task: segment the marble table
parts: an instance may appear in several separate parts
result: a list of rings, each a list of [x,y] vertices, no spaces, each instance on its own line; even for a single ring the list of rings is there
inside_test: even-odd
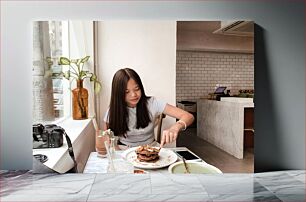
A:
[[[91,152],[88,159],[84,169],[83,173],[107,173],[108,161],[108,159],[106,158],[98,157],[97,152]],[[143,169],[150,173],[168,173],[168,165],[167,167],[159,169]],[[166,148],[175,151],[185,150],[189,150],[190,151],[188,148],[184,147],[178,147],[174,148]],[[116,151],[119,156],[124,152],[122,151]],[[181,161],[180,157],[179,159],[178,157],[177,161]],[[202,158],[201,161],[206,163]]]
[[[181,174],[179,175],[158,173],[146,174],[34,174],[30,171],[1,171],[1,184],[0,197],[2,202],[11,201],[70,201],[172,201],[286,201],[299,202],[305,201],[305,170],[282,171],[250,174],[221,174],[217,175],[197,174]]]

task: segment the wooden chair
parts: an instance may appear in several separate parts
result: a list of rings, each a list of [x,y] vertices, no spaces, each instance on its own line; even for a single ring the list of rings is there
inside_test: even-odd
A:
[[[161,141],[161,137],[162,133],[161,135],[162,123],[163,119],[167,116],[166,115],[162,113],[163,114],[158,115],[157,119],[156,117],[156,121],[155,123],[157,128],[156,133],[156,137],[155,135],[156,141],[156,142],[160,143]]]

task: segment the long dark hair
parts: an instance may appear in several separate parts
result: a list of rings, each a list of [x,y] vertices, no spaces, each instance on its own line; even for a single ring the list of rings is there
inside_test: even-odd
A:
[[[122,135],[125,137],[126,132],[129,131],[128,125],[129,117],[128,107],[125,100],[127,84],[130,79],[133,79],[138,85],[141,91],[141,98],[137,104],[136,113],[137,120],[136,127],[137,129],[141,128],[145,128],[150,123],[152,118],[147,105],[147,101],[150,97],[146,96],[141,80],[138,74],[132,69],[128,68],[124,68],[117,71],[114,76],[112,82],[112,87],[110,104],[109,115],[109,128],[113,131],[116,136]]]

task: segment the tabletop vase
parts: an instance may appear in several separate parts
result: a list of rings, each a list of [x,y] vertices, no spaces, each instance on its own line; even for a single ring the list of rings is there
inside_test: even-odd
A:
[[[74,120],[80,120],[87,119],[88,117],[88,91],[87,89],[83,87],[83,80],[79,79],[81,80],[77,80],[77,86],[76,88],[72,90],[72,101],[73,107],[72,105],[73,110],[72,115]]]

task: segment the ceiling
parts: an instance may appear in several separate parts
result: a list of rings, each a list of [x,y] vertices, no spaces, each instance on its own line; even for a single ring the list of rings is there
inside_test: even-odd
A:
[[[220,28],[221,24],[221,21],[178,21],[177,24],[177,30],[180,31],[188,31],[209,32],[211,33],[216,30]]]
[[[217,30],[221,28],[221,21],[179,21],[177,23],[177,31],[183,31],[202,32],[207,32],[212,33]],[[239,31],[244,32],[248,32],[252,33],[254,32],[254,28],[253,23],[249,23],[239,27]],[[234,21],[222,21],[222,22],[226,24],[227,23],[232,22]]]

